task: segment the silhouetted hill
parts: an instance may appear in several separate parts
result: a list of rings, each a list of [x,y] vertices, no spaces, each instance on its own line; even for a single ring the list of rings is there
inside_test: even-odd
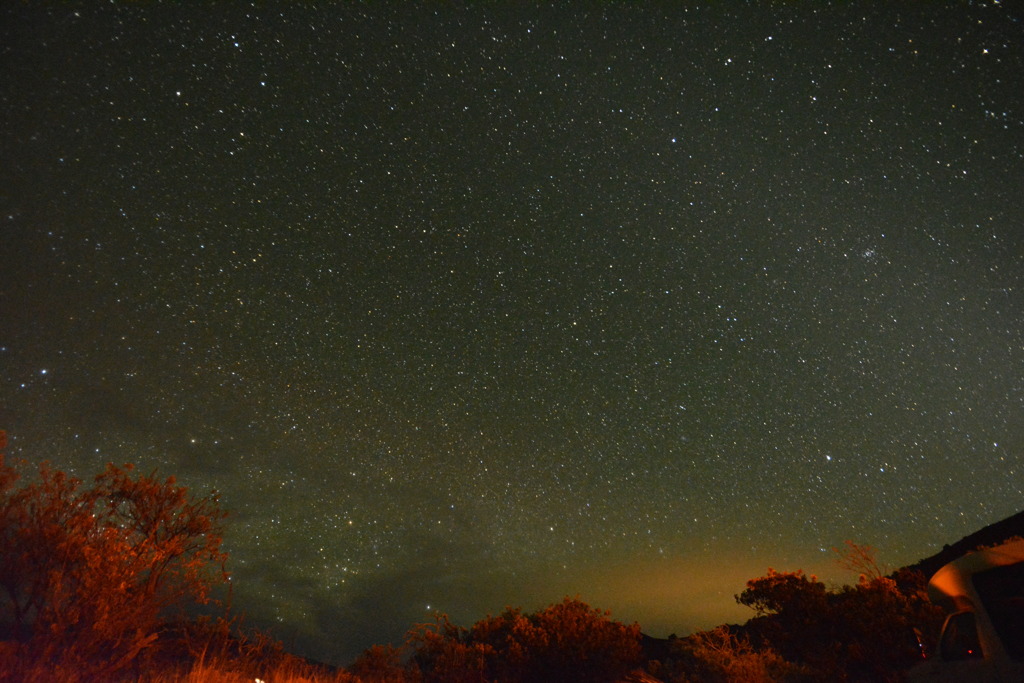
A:
[[[1002,520],[989,525],[969,535],[950,545],[945,545],[942,550],[935,554],[907,567],[909,569],[919,570],[929,578],[939,569],[946,564],[983,545],[987,546],[994,545],[1014,536],[1024,536],[1024,510]]]

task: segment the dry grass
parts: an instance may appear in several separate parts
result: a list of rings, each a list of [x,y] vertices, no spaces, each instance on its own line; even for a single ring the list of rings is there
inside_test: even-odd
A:
[[[289,663],[280,663],[256,674],[240,671],[238,665],[230,662],[198,663],[186,670],[144,674],[136,680],[140,683],[322,683],[358,683],[358,679],[343,671],[327,671],[300,661]],[[249,669],[251,665],[242,668]]]
[[[130,673],[124,672],[112,680],[119,683],[358,683],[359,679],[343,671],[333,671],[300,661],[267,666],[256,674],[251,673],[252,663],[242,665],[232,662],[197,663],[190,666],[172,667],[160,670],[153,669]],[[12,662],[8,660],[0,663],[0,681],[15,683],[52,683],[57,680],[68,683],[91,683],[98,679],[78,668],[57,662]]]
[[[153,647],[127,666],[112,672],[109,662],[83,659],[75,656],[74,650],[41,649],[33,643],[19,644],[0,641],[0,683],[95,683],[99,681],[106,683],[258,683],[358,683],[359,678],[343,670],[311,662],[286,652],[279,642],[259,631],[241,629],[237,620],[211,619],[181,624],[166,633]]]

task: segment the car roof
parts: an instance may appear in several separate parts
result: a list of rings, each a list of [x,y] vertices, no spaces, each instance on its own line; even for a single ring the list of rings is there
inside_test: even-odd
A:
[[[992,568],[1024,562],[1024,539],[1015,539],[994,547],[972,552],[944,566],[933,575],[928,585],[928,594],[931,601],[942,606],[949,612],[973,608],[976,595],[970,582],[970,576]]]

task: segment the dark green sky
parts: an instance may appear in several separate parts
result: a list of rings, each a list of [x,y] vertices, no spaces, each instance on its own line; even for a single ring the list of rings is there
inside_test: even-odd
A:
[[[0,290],[0,415],[14,456],[50,460],[85,477],[112,459],[175,475],[198,490],[219,489],[233,517],[228,539],[239,605],[299,650],[339,662],[441,609],[465,625],[510,603],[532,609],[575,593],[658,636],[747,617],[730,597],[769,566],[830,573],[828,549],[850,539],[878,546],[889,565],[902,565],[1024,507],[1022,285],[1024,270],[1024,47],[1020,13],[1001,3],[747,3],[525,6],[154,2],[98,5],[4,3],[0,20],[0,243],[4,264]]]

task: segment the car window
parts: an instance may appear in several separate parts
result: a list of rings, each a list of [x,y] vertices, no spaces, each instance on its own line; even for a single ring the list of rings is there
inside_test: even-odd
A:
[[[977,632],[975,614],[971,612],[959,612],[949,616],[943,628],[940,644],[940,651],[943,660],[952,661],[981,658],[983,655]]]
[[[1012,565],[998,567],[979,573],[972,578],[975,588],[990,617],[992,623],[1009,656],[1016,660],[1024,660],[1024,562]]]

